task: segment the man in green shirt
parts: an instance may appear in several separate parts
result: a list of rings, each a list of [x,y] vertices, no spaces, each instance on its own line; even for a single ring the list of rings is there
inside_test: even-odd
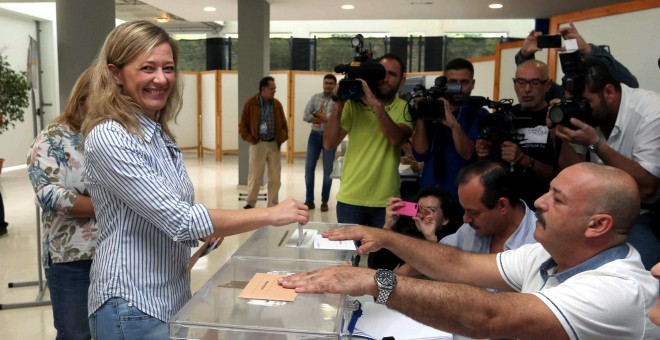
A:
[[[413,124],[405,101],[397,97],[398,88],[405,83],[404,68],[403,62],[396,55],[386,54],[378,60],[385,70],[385,77],[378,81],[376,94],[372,92],[366,82],[362,80],[363,96],[360,101],[348,101],[337,99],[331,116],[327,123],[324,135],[324,149],[334,149],[348,134],[349,142],[343,162],[340,188],[337,197],[337,219],[339,223],[352,223],[380,227],[384,225],[385,208],[389,197],[399,197],[400,181],[398,167],[402,146],[412,134]],[[389,267],[382,261],[384,253],[378,252],[369,255],[369,267]],[[339,86],[334,91],[336,96]]]

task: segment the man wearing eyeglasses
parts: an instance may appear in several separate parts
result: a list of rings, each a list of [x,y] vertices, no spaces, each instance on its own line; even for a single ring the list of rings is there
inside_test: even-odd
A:
[[[475,84],[473,64],[469,61],[458,57],[448,62],[445,68],[445,74],[448,83],[461,83],[461,93],[448,96],[447,100],[440,98],[444,105],[444,117],[435,121],[417,120],[412,140],[413,152],[416,160],[425,162],[419,183],[421,188],[432,187],[437,188],[450,194],[458,202],[458,190],[455,179],[461,168],[474,160],[475,142],[479,133],[478,126],[480,120],[489,113],[486,109],[470,104],[463,104],[463,98],[470,95]]]
[[[512,141],[504,141],[497,145],[493,145],[493,142],[483,139],[476,140],[476,154],[481,158],[487,157],[503,161],[509,164],[520,190],[521,197],[529,206],[533,206],[534,201],[548,190],[549,183],[553,176],[554,152],[553,141],[550,137],[549,130],[546,124],[546,117],[548,106],[546,95],[553,81],[549,77],[548,68],[545,63],[535,60],[529,60],[522,63],[517,69],[513,80],[513,84],[519,103],[512,108],[512,112],[518,119],[513,120],[513,126],[519,135],[524,136],[523,140],[517,143]]]

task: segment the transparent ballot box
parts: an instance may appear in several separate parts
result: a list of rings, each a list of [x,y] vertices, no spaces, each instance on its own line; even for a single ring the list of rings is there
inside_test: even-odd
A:
[[[293,302],[247,299],[238,297],[248,281],[257,273],[265,273],[282,274],[315,270],[326,267],[328,263],[318,262],[292,261],[264,259],[232,258],[214,275],[170,321],[170,338],[175,339],[214,339],[249,340],[264,339],[281,340],[308,339],[345,339],[344,317],[350,318],[350,309],[345,308],[346,296],[334,294],[298,294]]]
[[[335,264],[351,260],[351,257],[357,252],[353,250],[321,249],[316,248],[313,241],[314,235],[319,235],[323,231],[350,224],[311,222],[303,226],[303,241],[302,245],[298,247],[296,242],[298,235],[298,223],[280,227],[267,227],[256,230],[252,236],[231,256],[237,258],[263,258],[297,260],[324,262]]]

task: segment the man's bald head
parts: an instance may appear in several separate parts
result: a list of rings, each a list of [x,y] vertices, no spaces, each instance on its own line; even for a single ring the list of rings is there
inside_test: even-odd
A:
[[[630,229],[639,215],[640,209],[640,200],[637,183],[629,174],[624,171],[614,167],[587,162],[584,162],[573,165],[587,172],[593,180],[589,181],[588,186],[585,190],[590,190],[591,194],[586,197],[588,197],[587,214],[590,215],[601,213],[605,213],[611,215],[613,219],[613,230],[619,234],[627,234]]]

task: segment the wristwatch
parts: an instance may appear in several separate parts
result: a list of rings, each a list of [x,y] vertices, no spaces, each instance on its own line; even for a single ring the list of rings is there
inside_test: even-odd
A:
[[[600,137],[596,142],[592,144],[587,146],[587,147],[591,152],[596,153],[597,153],[599,147],[603,142],[603,141]]]
[[[390,270],[381,268],[377,270],[374,277],[376,282],[378,286],[379,292],[378,296],[375,301],[376,303],[385,305],[386,304],[391,293],[397,283],[396,275]]]

